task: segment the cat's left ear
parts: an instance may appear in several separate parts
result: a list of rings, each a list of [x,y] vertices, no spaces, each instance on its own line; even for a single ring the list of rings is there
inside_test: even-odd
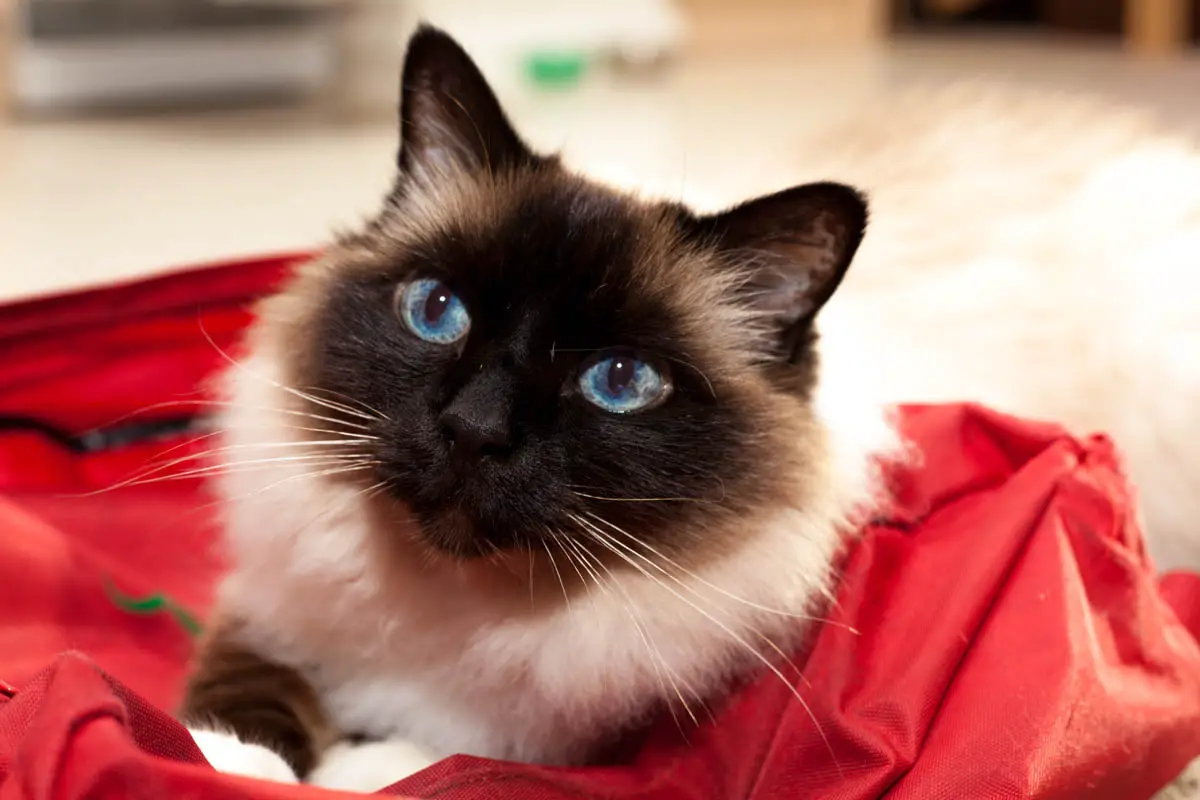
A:
[[[780,351],[788,360],[794,357],[795,342],[836,290],[851,263],[865,233],[869,207],[863,195],[851,187],[834,183],[813,183],[756,199],[727,211],[699,219],[700,232],[707,241],[715,244],[731,262],[748,271],[743,290],[747,304],[764,313],[778,333]]]
[[[409,41],[402,77],[401,114],[401,149],[397,160],[404,175],[441,175],[456,171],[501,170],[525,163],[534,157],[510,124],[497,98],[477,66],[457,42],[445,32],[423,24]]]

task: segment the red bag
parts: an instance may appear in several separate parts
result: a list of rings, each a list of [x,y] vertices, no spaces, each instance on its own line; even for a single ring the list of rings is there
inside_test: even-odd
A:
[[[1200,752],[1200,579],[1187,573],[1156,581],[1146,559],[1113,450],[1104,438],[1076,441],[1055,427],[1020,422],[972,406],[908,408],[903,424],[925,451],[925,468],[896,476],[898,502],[888,519],[869,526],[848,555],[833,624],[824,625],[796,661],[803,674],[793,682],[807,709],[771,674],[740,689],[685,738],[668,718],[633,743],[626,764],[560,770],[454,757],[393,787],[395,793],[438,798],[918,798],[1149,798]],[[179,431],[201,405],[203,382],[222,364],[249,318],[247,304],[271,289],[299,257],[218,266],[128,285],[0,308],[0,674],[15,695],[0,702],[0,798],[330,798],[330,793],[217,775],[165,710],[175,704],[192,640],[170,614],[133,615],[113,602],[113,592],[139,597],[161,591],[202,618],[219,565],[211,503],[200,477],[104,490],[186,440]]]

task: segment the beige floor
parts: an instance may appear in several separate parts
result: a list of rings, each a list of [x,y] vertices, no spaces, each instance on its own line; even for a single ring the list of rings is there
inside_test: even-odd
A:
[[[25,122],[0,129],[0,299],[37,294],[142,275],[202,260],[317,245],[333,226],[350,224],[373,205],[388,182],[395,134],[389,121],[351,127],[331,125],[312,112],[274,110],[198,113],[106,120]],[[1200,135],[1200,57],[1164,62],[1135,61],[1112,46],[987,39],[906,41],[873,53],[748,53],[692,59],[656,77],[596,78],[572,92],[536,92],[514,83],[501,88],[519,125],[539,145],[562,147],[570,159],[617,181],[637,181],[670,193],[695,194],[735,177],[745,163],[761,160],[781,147],[802,127],[816,124],[838,104],[870,102],[870,98],[911,83],[984,76],[1078,88],[1157,107],[1174,122]]]

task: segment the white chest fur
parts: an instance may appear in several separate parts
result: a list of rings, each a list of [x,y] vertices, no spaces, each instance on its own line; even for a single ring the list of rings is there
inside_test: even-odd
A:
[[[719,574],[669,579],[662,575],[627,573],[600,576],[605,584],[547,612],[507,616],[443,575],[380,575],[350,543],[367,534],[354,510],[316,524],[274,517],[278,531],[288,523],[307,528],[302,541],[264,536],[262,526],[231,529],[240,564],[223,587],[223,603],[245,619],[257,648],[303,671],[313,680],[337,726],[349,732],[413,739],[440,756],[463,752],[492,757],[555,763],[578,759],[599,732],[621,727],[659,700],[682,698],[694,706],[752,654],[760,632],[775,641],[783,641],[823,584],[837,536],[832,530],[815,541],[802,533],[806,519],[795,511],[772,522],[779,534],[764,538],[760,553],[745,552]],[[329,539],[328,557],[322,558],[314,539]],[[780,560],[778,544],[789,547],[790,559]]]

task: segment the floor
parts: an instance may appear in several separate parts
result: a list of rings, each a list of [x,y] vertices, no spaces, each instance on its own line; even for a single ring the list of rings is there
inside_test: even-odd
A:
[[[134,277],[214,258],[317,246],[333,227],[349,225],[372,207],[389,182],[395,135],[391,119],[356,125],[335,125],[315,110],[207,111],[103,119],[27,121],[0,128],[0,299],[27,296]],[[518,125],[536,145],[562,148],[569,160],[609,179],[674,194],[696,196],[734,175],[748,154],[760,160],[842,103],[869,103],[871,98],[909,84],[982,76],[1076,88],[1158,108],[1170,121],[1200,136],[1200,56],[1147,62],[1123,55],[1113,44],[987,38],[902,40],[882,51],[733,53],[686,59],[653,75],[597,75],[572,91],[538,91],[502,77],[498,86]]]

